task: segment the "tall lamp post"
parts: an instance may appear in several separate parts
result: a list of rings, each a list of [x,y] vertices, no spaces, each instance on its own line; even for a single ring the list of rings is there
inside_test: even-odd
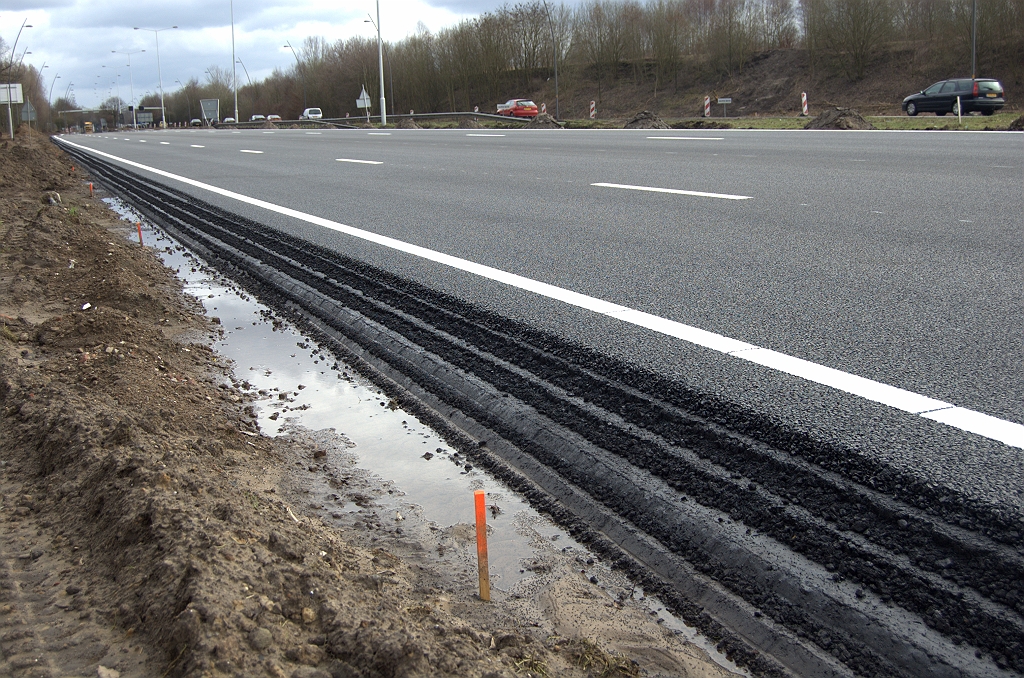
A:
[[[977,78],[976,57],[977,27],[977,0],[973,0],[972,11],[972,79]]]
[[[284,47],[290,49],[297,63],[297,67],[299,70],[303,83],[303,95],[304,109],[307,108],[306,91],[305,71],[294,49],[290,44],[290,41],[286,41],[286,45]]]
[[[550,10],[547,4],[546,0],[544,0],[544,4],[548,20],[552,43],[554,67],[555,90],[556,98],[556,114],[555,116],[556,120],[560,118],[559,113],[559,100],[558,77],[558,72],[557,68],[558,60],[557,47]]]
[[[156,48],[158,67],[158,80],[160,88],[161,106],[161,127],[166,128],[166,116],[164,102],[164,93],[162,87],[162,79],[159,54],[159,32],[179,28],[176,26],[157,29],[134,27],[134,30],[142,30],[154,32],[156,39]]]
[[[380,19],[379,0],[376,3],[377,17],[376,26],[378,34],[378,47],[379,69],[380,91],[381,126],[387,125],[385,90],[383,66],[383,51],[380,26]]]
[[[52,91],[57,78],[58,80],[61,76],[59,74],[55,74],[55,75],[51,82],[51,87],[49,88],[47,100],[48,116],[48,123],[53,126],[52,111]]]
[[[389,53],[387,56],[388,66],[388,70],[389,86],[392,103],[391,102],[392,115],[395,115],[395,99],[393,89],[393,71]],[[369,19],[364,21],[364,23],[371,23],[376,30],[377,26],[372,17],[368,14]]]
[[[236,62],[244,67],[243,68],[246,75],[247,80],[250,87],[252,108],[251,115],[256,115],[256,93],[252,83],[249,75],[243,61],[239,57]]]
[[[128,51],[122,51],[112,50],[112,53],[124,54],[128,56],[128,65],[130,76],[130,94],[131,98],[130,105],[133,117],[133,128],[137,130],[137,123],[135,99],[134,95],[133,80],[131,64],[131,55],[145,52],[145,50],[139,50],[134,52]]]
[[[11,138],[13,141],[14,135],[12,108],[12,90],[10,81],[7,86],[7,106],[8,120]],[[13,76],[13,67],[17,44],[22,31],[27,27],[32,29],[32,26],[27,24],[27,18],[19,30],[14,44],[11,49],[11,56],[8,69],[10,76]],[[8,81],[12,78],[8,76]]]
[[[185,84],[183,84],[179,79],[174,81],[180,85],[181,85],[183,91],[186,97],[188,107],[189,115],[189,124],[191,124],[192,115],[191,114],[191,109],[190,98]]]
[[[235,46],[234,23],[233,18],[233,0],[230,1],[231,24],[232,48],[233,74],[233,85],[234,107],[234,116],[236,124],[240,122],[238,106],[237,79],[237,69],[235,63],[236,59]]]

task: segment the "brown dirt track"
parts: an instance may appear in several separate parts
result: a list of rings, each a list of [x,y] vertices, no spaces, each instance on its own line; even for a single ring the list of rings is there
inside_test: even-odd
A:
[[[302,433],[272,439],[259,433],[245,392],[232,387],[231,365],[210,350],[209,339],[218,330],[149,249],[134,244],[127,226],[88,192],[87,179],[43,136],[24,133],[0,149],[0,676],[363,676],[664,675],[721,676],[727,673],[627,601],[614,601],[570,562],[555,561],[532,600],[513,602],[498,591],[491,605],[476,600],[474,583],[428,557],[452,531],[409,526],[403,535],[372,509],[375,481],[351,466],[344,442]],[[305,508],[293,479],[296,464],[326,475],[341,496],[362,502],[362,526],[340,531]]]

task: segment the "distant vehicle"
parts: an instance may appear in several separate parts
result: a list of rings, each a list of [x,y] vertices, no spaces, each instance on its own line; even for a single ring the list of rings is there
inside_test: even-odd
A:
[[[497,105],[497,114],[511,117],[532,118],[537,116],[539,111],[537,106],[533,101],[525,99],[511,99],[505,103]]]
[[[267,121],[280,121],[282,120],[281,116],[274,114],[272,114],[267,116]]]
[[[190,121],[190,126],[195,127],[200,127],[202,126],[202,122],[199,118],[195,118]]]
[[[267,118],[263,115],[259,114],[255,114],[250,117],[250,122],[262,121],[266,121]]]
[[[83,126],[84,128],[84,133],[90,134],[89,133],[94,133],[94,124],[91,122],[86,121]]]
[[[236,122],[235,118],[231,117],[228,117],[224,118],[223,123],[236,123]]]
[[[937,115],[942,116],[951,113],[955,115],[979,111],[985,115],[991,115],[1005,106],[1004,89],[997,80],[985,78],[979,79],[951,79],[938,82],[918,93],[910,95],[903,100],[901,108],[911,117],[924,112],[933,112]]]
[[[321,108],[306,108],[300,116],[300,120],[308,119],[309,120],[318,119],[322,119],[323,116]]]

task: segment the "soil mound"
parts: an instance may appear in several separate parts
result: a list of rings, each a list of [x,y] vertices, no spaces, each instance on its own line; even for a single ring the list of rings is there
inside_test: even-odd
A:
[[[483,127],[477,119],[473,118],[464,118],[459,121],[457,128],[460,129],[482,129]]]
[[[546,113],[540,113],[524,127],[527,129],[561,129],[563,126],[550,115]]]
[[[1008,131],[1024,131],[1024,115],[1022,115],[1008,125]]]
[[[872,130],[876,128],[862,117],[856,109],[836,107],[825,111],[806,124],[803,129],[816,130]]]
[[[623,129],[669,129],[669,127],[662,119],[652,112],[647,110],[644,110],[636,114],[636,115],[624,125]]]
[[[669,126],[672,129],[732,129],[728,123],[711,120],[701,119],[696,120],[686,120],[674,123]]]
[[[408,118],[401,118],[398,122],[396,126],[399,129],[424,129],[416,123],[414,119]]]

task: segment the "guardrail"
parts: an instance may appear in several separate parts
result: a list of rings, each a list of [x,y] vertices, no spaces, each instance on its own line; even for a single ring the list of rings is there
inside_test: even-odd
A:
[[[367,120],[365,116],[357,118],[333,118],[268,121],[253,121],[229,123],[218,123],[215,127],[229,127],[241,129],[251,129],[264,125],[268,122],[276,126],[289,125],[300,125],[323,126],[344,129],[358,129],[354,122]],[[463,118],[468,117],[523,124],[529,123],[533,118],[518,118],[489,113],[475,112],[442,112],[440,113],[398,114],[388,114],[388,119],[422,119]],[[371,115],[368,122],[380,124],[381,115]]]

